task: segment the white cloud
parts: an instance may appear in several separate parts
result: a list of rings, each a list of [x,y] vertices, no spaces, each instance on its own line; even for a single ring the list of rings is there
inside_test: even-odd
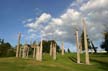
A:
[[[78,27],[79,29],[79,33],[80,31],[79,35],[81,35],[82,29],[82,24],[81,20],[83,16],[86,19],[87,27],[88,34],[91,40],[93,40],[97,41],[103,38],[102,32],[104,32],[108,26],[108,7],[107,9],[108,4],[108,0],[88,0],[88,2],[84,0],[84,1],[82,0],[81,3],[80,8],[78,5],[77,9],[73,8],[74,7],[69,7],[65,12],[58,17],[56,18],[53,17],[49,14],[45,13],[41,14],[42,15],[33,22],[26,24],[26,27],[30,27],[29,32],[33,32],[38,30],[38,31],[42,32],[42,33],[45,39],[46,38],[50,39],[50,37],[54,36],[55,39],[59,41],[63,41],[68,42],[75,43],[75,28]],[[69,6],[76,6],[74,5],[78,3],[73,3]],[[41,28],[43,29],[38,29]]]
[[[106,9],[108,9],[107,7],[108,3],[108,0],[89,0],[87,3],[83,4],[83,5],[80,9],[84,11],[84,10],[88,11],[92,11],[92,10],[96,11]]]
[[[51,16],[50,14],[44,13],[40,16],[40,17],[36,19],[37,20],[31,23],[26,24],[25,27],[36,29],[39,28],[38,26],[46,23],[50,20]]]

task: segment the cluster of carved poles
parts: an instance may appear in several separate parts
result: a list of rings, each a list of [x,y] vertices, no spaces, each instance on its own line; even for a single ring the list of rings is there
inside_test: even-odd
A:
[[[84,18],[82,22],[83,22],[84,37],[84,41],[85,53],[85,62],[86,64],[90,64],[89,55],[88,49],[87,38],[87,31],[85,30],[87,30],[85,21]],[[76,37],[76,41],[77,53],[77,63],[80,63],[80,54],[82,49],[82,45],[81,40],[79,45],[78,33],[78,29],[76,29],[75,33]]]
[[[29,53],[29,49],[30,47],[33,48],[33,58],[34,58],[38,61],[42,61],[42,49],[43,51],[42,38],[41,41],[40,45],[38,45],[35,43],[36,44],[32,44],[28,45],[26,42],[22,48],[20,45],[21,33],[19,33],[18,36],[18,42],[16,52],[16,57],[19,58],[19,57],[22,58],[20,57],[24,58],[28,58]],[[55,59],[56,61],[56,53],[57,55],[56,50],[56,43],[52,42],[51,41],[50,48],[50,56],[52,56],[54,61]],[[64,44],[62,44],[62,50],[61,48],[62,52],[62,55],[64,55]]]

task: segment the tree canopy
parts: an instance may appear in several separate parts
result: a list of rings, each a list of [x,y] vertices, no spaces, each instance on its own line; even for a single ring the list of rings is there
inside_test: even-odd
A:
[[[104,35],[104,40],[101,45],[100,45],[103,50],[104,48],[106,52],[107,51],[108,54],[108,32],[105,32]]]
[[[87,37],[88,49],[93,49],[96,54],[97,52],[97,47],[94,46],[93,42],[89,39],[88,35],[86,35]],[[82,50],[85,50],[84,41],[84,32],[82,32],[81,37],[82,46]]]
[[[60,52],[60,48],[55,40],[48,40],[50,41],[43,40],[43,45],[42,43],[43,47],[43,52],[48,53],[50,52],[50,46],[51,42],[56,44],[56,51],[59,52]],[[40,43],[39,42],[39,44],[40,44]]]
[[[11,45],[9,42],[4,42],[4,39],[0,39],[0,57],[11,56],[15,55],[14,47],[13,49]]]

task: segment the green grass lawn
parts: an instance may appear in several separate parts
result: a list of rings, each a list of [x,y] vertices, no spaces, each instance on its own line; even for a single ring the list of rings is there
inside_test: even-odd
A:
[[[36,61],[36,60],[31,58],[27,59],[23,59],[19,58],[19,59],[14,57],[2,58],[0,58],[0,71],[108,71],[108,53],[107,55],[105,54],[91,54],[90,57],[91,64],[89,65],[84,64],[84,54],[81,55],[82,58],[81,59],[82,64],[77,64],[76,61],[76,54],[66,54],[63,56],[62,57],[59,53],[57,56],[57,60],[54,61],[48,54],[44,54],[43,57],[43,61],[41,62]]]

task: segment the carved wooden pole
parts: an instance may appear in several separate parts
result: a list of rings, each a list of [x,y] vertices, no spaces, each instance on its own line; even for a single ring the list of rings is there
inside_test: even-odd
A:
[[[26,58],[26,51],[27,47],[27,43],[26,40],[23,48],[23,54],[22,58]]]
[[[19,33],[18,36],[18,42],[16,52],[16,57],[20,57],[19,56],[20,45],[21,33]]]
[[[62,42],[62,46],[61,47],[62,51],[62,55],[64,55],[64,42]]]
[[[80,55],[79,42],[78,35],[78,31],[77,29],[75,33],[76,35],[76,40],[77,52],[77,63],[80,63]]]
[[[85,56],[86,62],[85,60],[86,64],[90,64],[89,57],[88,48],[87,37],[87,33],[86,29],[87,31],[85,20],[83,18],[83,23],[84,35],[84,40],[85,52]]]
[[[22,54],[22,46],[20,46],[19,55],[20,58]]]
[[[39,53],[40,56],[39,61],[42,61],[42,55],[43,45],[42,47],[43,41],[41,37],[40,49],[40,55]]]
[[[29,50],[29,46],[27,44],[26,53],[26,58],[28,58]]]
[[[54,43],[53,46],[53,60],[56,60],[56,43]]]
[[[33,48],[33,58],[35,58],[36,50],[37,49]]]
[[[23,50],[23,54],[22,58],[25,58],[26,56],[25,52],[26,44],[24,44]]]
[[[37,57],[36,56],[36,44],[33,44],[33,50],[34,48],[33,54],[33,58]]]
[[[39,61],[40,54],[39,49],[40,48],[39,45],[37,45],[36,50],[36,60]]]
[[[51,41],[50,48],[50,56],[52,56],[52,48],[53,46]]]

